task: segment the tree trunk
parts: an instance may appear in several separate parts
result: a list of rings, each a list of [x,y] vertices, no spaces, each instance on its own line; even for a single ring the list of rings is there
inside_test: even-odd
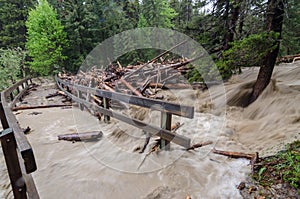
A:
[[[234,2],[233,0],[233,5],[231,5],[231,17],[229,27],[228,26],[227,32],[225,38],[225,44],[223,49],[226,50],[228,50],[230,47],[230,42],[233,42],[234,38],[234,35],[236,31],[236,26],[240,12],[240,8],[241,0],[235,0]]]
[[[279,35],[279,38],[274,45],[276,45],[276,48],[267,54],[263,62],[263,64],[260,68],[258,76],[255,84],[253,90],[252,94],[249,100],[249,104],[250,104],[255,101],[258,97],[268,85],[271,79],[272,74],[275,64],[276,60],[279,50],[280,40],[279,42],[280,37]],[[267,13],[266,23],[267,31],[273,31],[279,33],[281,36],[284,13],[284,0],[268,0],[268,4]]]

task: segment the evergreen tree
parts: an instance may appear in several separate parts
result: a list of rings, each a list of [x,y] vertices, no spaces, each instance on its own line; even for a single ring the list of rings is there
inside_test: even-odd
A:
[[[33,7],[33,1],[31,0],[18,0],[12,1],[4,0],[0,0],[0,48],[3,47],[9,47],[11,48],[16,47],[20,47],[25,50],[26,34],[26,29],[25,22],[27,19],[29,9]]]
[[[294,0],[289,0],[287,4],[287,9],[283,25],[282,39],[281,48],[281,55],[291,55],[300,53],[300,5],[300,1]]]
[[[95,12],[96,8],[94,1],[88,0],[66,0],[57,5],[60,14],[60,18],[67,34],[67,38],[69,42],[69,46],[64,49],[64,54],[68,57],[64,63],[67,69],[74,72],[77,71],[80,66],[88,53],[96,46],[98,42],[102,40],[102,36],[98,29],[99,25],[99,21],[98,17]]]
[[[260,68],[257,79],[253,88],[253,91],[251,95],[249,100],[249,104],[255,101],[258,97],[268,85],[271,79],[277,56],[279,51],[280,41],[282,30],[284,15],[284,0],[268,0],[268,6],[266,12],[266,29],[271,35],[273,31],[274,32],[278,34],[279,36],[277,40],[273,43],[274,48],[268,52],[263,61],[263,63],[261,67]]]
[[[143,0],[142,3],[141,9],[141,13],[145,19],[147,23],[147,25],[153,27],[168,28],[172,28],[175,26],[172,22],[172,20],[177,14],[174,9],[170,7],[169,2],[166,0]]]
[[[61,24],[61,22],[57,19],[57,15],[53,8],[48,3],[46,0],[40,0],[38,5],[34,9],[29,12],[29,16],[26,24],[28,31],[28,36],[26,46],[32,59],[30,63],[30,67],[32,71],[42,75],[47,75],[57,71],[61,69],[62,62],[66,57],[61,53],[66,44],[66,34],[63,29],[65,28]]]

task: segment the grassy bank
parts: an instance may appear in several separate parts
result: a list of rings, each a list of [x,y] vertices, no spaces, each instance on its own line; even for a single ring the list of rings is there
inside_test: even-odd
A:
[[[267,191],[262,194],[268,198],[271,196],[268,193],[269,191],[272,192],[272,187],[277,187],[280,191],[287,192],[292,189],[300,194],[300,141],[296,141],[287,145],[285,150],[277,153],[276,155],[262,159],[260,163],[255,169],[253,175],[252,173],[252,178],[262,187]],[[287,188],[289,190],[283,190]]]

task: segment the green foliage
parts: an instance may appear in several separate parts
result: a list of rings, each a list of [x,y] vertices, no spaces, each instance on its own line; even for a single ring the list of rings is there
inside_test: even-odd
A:
[[[261,66],[263,60],[267,53],[275,49],[278,41],[279,34],[272,32],[266,33],[268,32],[264,32],[259,34],[253,34],[246,38],[240,41],[236,41],[231,44],[231,48],[223,52],[223,59],[216,59],[215,63],[217,67],[212,70],[208,71],[207,69],[203,71],[203,67],[198,67],[196,71],[192,71],[189,75],[189,82],[198,81],[202,81],[202,74],[208,74],[210,77],[212,73],[217,73],[213,70],[218,70],[223,80],[229,79],[233,73],[241,72],[241,67]],[[201,71],[200,73],[197,71]]]
[[[29,9],[33,7],[33,1],[31,0],[16,0],[12,1],[4,0],[0,0],[0,48],[11,48],[20,47],[24,49],[25,47],[26,37],[25,39],[26,31],[25,22],[27,18]]]
[[[287,182],[292,186],[300,191],[300,141],[295,141],[294,143],[288,144],[285,151],[280,152],[274,156],[262,160],[262,166],[259,170],[254,173],[252,177],[256,180],[263,186],[269,186],[273,184],[278,183]]]
[[[231,44],[233,46],[228,50],[223,52],[223,56],[225,65],[228,66],[228,69],[235,70],[240,67],[261,66],[263,58],[267,55],[267,53],[275,49],[278,41],[279,34],[272,32],[266,33],[268,32],[264,32],[259,34],[253,34],[246,38],[240,41],[236,41]]]
[[[139,20],[139,24],[141,24],[140,20],[144,20],[143,25],[145,25],[145,24],[150,27],[169,28],[173,28],[174,24],[171,22],[173,18],[177,16],[177,14],[174,9],[170,7],[169,2],[166,0],[143,0],[142,2],[141,9],[141,13],[140,17],[144,17],[143,18]]]
[[[66,58],[62,53],[63,48],[66,46],[66,33],[64,32],[64,28],[61,24],[61,22],[57,19],[57,15],[54,9],[50,6],[46,0],[40,0],[36,8],[30,11],[29,14],[28,21],[27,19],[26,24],[28,31],[28,36],[26,46],[32,59],[32,62],[30,62],[30,68],[32,71],[42,75],[48,75],[56,72],[61,69],[61,65],[62,61]]]
[[[141,28],[149,26],[146,19],[142,13],[139,15],[138,28]]]
[[[25,64],[26,51],[25,51],[20,48],[15,48],[13,49],[0,49],[0,90],[2,90],[8,87],[14,83],[20,78],[24,77],[25,73],[24,68],[25,70]]]
[[[258,181],[261,181],[262,177],[262,175],[266,169],[266,167],[263,167],[259,169],[258,174]]]
[[[291,55],[300,53],[300,11],[299,13],[300,7],[300,1],[294,0],[289,0],[288,4],[287,5],[287,9],[286,14],[284,20],[282,35],[280,54],[282,56],[287,55]]]
[[[220,81],[226,78],[224,77],[225,71],[223,75],[222,73],[222,69],[216,64],[215,64],[211,58],[212,57],[207,56],[202,58],[198,61],[193,62],[193,66],[190,66],[191,69],[187,76],[189,82],[207,82]]]
[[[300,188],[300,141],[298,141],[288,146],[286,152],[282,152],[279,156],[283,161],[280,166],[279,173],[280,171],[282,172],[283,180],[287,182],[296,188]]]
[[[98,29],[98,17],[95,13],[95,8],[99,4],[93,5],[91,1],[87,0],[88,1],[80,0],[76,1],[70,0],[64,0],[58,8],[58,12],[61,13],[60,17],[65,30],[67,34],[67,40],[69,41],[69,45],[65,48],[63,52],[67,57],[64,63],[66,69],[73,72],[78,70],[83,61],[88,53],[93,49],[98,41],[100,36]]]
[[[32,71],[43,74],[47,74],[61,68],[74,72],[80,67],[86,57],[96,45],[110,37],[129,29],[145,27],[157,27],[174,29],[191,37],[200,43],[208,52],[212,53],[223,78],[228,79],[234,71],[242,66],[259,65],[263,52],[267,50],[263,48],[266,43],[264,34],[267,2],[263,0],[252,1],[248,0],[218,0],[214,1],[196,0],[125,0],[121,1],[109,0],[66,0],[62,1],[48,0],[58,13],[49,17],[53,11],[46,10],[40,16],[34,15],[38,19],[31,23],[32,29],[41,22],[40,26],[47,26],[47,28],[36,29],[36,34],[32,34],[28,30],[28,41],[27,46],[32,59],[31,67]],[[40,2],[44,5],[46,1],[20,0],[11,1],[0,0],[0,47],[24,47],[26,31],[25,21],[28,17],[28,11],[33,6],[33,2]],[[284,21],[280,55],[300,53],[300,23],[299,12],[300,1],[294,0],[288,0],[286,6],[287,10]],[[123,65],[140,61],[148,61],[160,52],[155,49],[131,51],[119,58]],[[118,49],[131,49],[133,41],[127,35],[125,39],[113,42],[113,48]],[[220,56],[222,48],[226,42],[226,36],[229,32],[234,34],[235,42],[231,44],[233,49],[225,52]],[[240,9],[234,28],[231,24],[234,10],[238,5]],[[202,78],[198,69],[190,73],[190,79],[194,81]],[[60,23],[52,22],[55,18],[60,20],[65,29],[62,29]],[[46,15],[48,20],[42,22]],[[69,42],[66,46],[66,38]],[[202,74],[208,70],[201,71]],[[64,31],[68,33],[66,37]]]

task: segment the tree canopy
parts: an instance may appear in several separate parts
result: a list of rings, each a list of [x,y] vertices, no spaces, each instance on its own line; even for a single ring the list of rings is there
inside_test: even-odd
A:
[[[32,59],[30,63],[30,67],[32,71],[42,75],[47,75],[62,69],[62,61],[66,58],[62,53],[64,47],[66,47],[66,33],[64,32],[64,28],[61,23],[57,18],[57,14],[51,5],[50,6],[46,0],[40,0],[38,5],[33,9],[29,13],[28,19],[26,22],[26,26],[28,30],[28,35],[27,39],[26,46]]]
[[[63,69],[72,72],[76,72],[92,49],[106,39],[118,33],[135,28],[150,27],[170,28],[186,34],[201,44],[212,56],[224,80],[228,79],[234,73],[241,72],[240,68],[244,66],[260,66],[264,64],[264,57],[274,50],[273,41],[280,42],[279,51],[279,56],[291,54],[298,54],[300,50],[300,20],[299,16],[300,2],[295,0],[285,0],[283,8],[285,12],[278,17],[283,17],[282,31],[270,30],[267,22],[270,16],[270,4],[276,5],[282,1],[246,0],[144,0],[68,0],[60,1],[54,0],[26,1],[8,1],[0,0],[0,47],[7,49],[18,47],[25,49],[25,43],[28,50],[25,66],[29,65],[32,72],[44,75]],[[119,59],[124,65],[149,60],[160,52],[152,49],[143,49],[128,53]],[[195,67],[186,77],[192,81],[202,81],[202,77],[199,68]],[[124,42],[114,41],[114,48],[130,49],[132,42],[129,35],[123,35],[129,39]]]

